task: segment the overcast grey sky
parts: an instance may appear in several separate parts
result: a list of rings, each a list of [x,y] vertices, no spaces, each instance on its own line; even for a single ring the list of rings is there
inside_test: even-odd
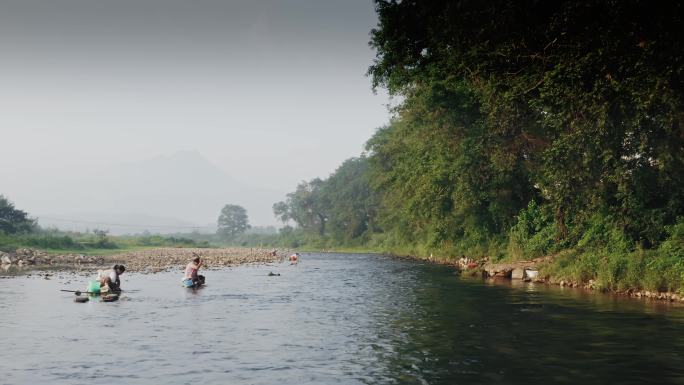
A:
[[[185,150],[195,150],[240,182],[284,192],[292,191],[299,181],[329,174],[347,157],[359,155],[366,140],[389,119],[386,93],[373,94],[365,73],[374,55],[368,44],[370,30],[377,24],[371,0],[228,1],[223,0],[1,0],[0,5],[0,109],[0,190],[29,212],[41,197],[25,198],[27,191],[51,190],[40,181],[44,174],[74,173],[116,163],[136,161]],[[82,185],[88,185],[88,172],[83,172]]]

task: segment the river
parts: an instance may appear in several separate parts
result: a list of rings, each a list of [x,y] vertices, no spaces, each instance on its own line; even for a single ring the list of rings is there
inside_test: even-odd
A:
[[[118,302],[73,303],[73,296],[58,289],[82,289],[86,278],[73,273],[57,272],[48,280],[34,273],[0,280],[0,384],[381,384],[684,384],[684,307],[535,284],[507,285],[457,277],[449,267],[363,254],[305,254],[299,264],[247,266],[205,271],[208,286],[195,291],[180,287],[180,271],[151,274],[123,274],[124,293]]]

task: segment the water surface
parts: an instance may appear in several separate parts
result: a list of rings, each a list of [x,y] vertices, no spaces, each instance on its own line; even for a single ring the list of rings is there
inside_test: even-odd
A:
[[[374,255],[307,254],[298,265],[284,264],[240,267],[206,272],[208,287],[195,291],[180,287],[180,270],[151,275],[125,274],[122,278],[126,292],[117,303],[73,303],[73,296],[58,289],[85,287],[85,277],[59,272],[47,280],[35,275],[0,279],[0,384],[371,384],[643,384],[684,383],[684,309],[678,306],[527,284],[512,287],[457,277],[450,268]],[[270,278],[268,272],[282,274]]]

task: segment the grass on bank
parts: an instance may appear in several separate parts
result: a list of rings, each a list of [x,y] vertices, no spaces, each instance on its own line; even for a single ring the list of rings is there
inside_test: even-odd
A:
[[[10,235],[0,232],[0,251],[11,251],[20,248],[30,248],[42,250],[52,254],[69,253],[76,253],[88,255],[110,255],[125,252],[160,247],[187,247],[200,248],[214,246],[207,240],[202,240],[173,236],[152,235],[130,236],[114,236],[69,232],[46,231],[42,232]]]
[[[684,292],[684,223],[681,222],[669,229],[670,237],[656,249],[647,250],[637,246],[634,250],[616,250],[604,247],[594,248],[589,247],[565,250],[558,253],[551,264],[547,265],[542,272],[558,280],[563,280],[575,282],[587,282],[594,279],[596,286],[603,289],[615,291],[642,290],[665,292]]]
[[[666,292],[684,292],[684,218],[679,218],[675,224],[664,228],[663,241],[658,244],[647,247],[642,244],[631,241],[622,227],[609,216],[597,212],[582,225],[571,229],[568,239],[563,242],[556,241],[552,220],[533,215],[521,218],[511,231],[508,255],[516,259],[527,259],[545,255],[554,255],[553,261],[542,269],[542,273],[555,279],[581,283],[586,283],[593,279],[594,285],[602,289],[614,291],[643,290]]]

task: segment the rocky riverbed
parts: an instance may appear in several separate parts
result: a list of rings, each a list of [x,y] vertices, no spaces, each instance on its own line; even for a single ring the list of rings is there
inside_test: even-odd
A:
[[[261,248],[156,248],[143,250],[127,252],[105,256],[89,256],[76,253],[60,254],[56,255],[33,249],[21,249],[8,253],[0,253],[0,264],[5,271],[11,268],[28,269],[40,269],[44,267],[60,267],[68,269],[83,270],[96,269],[116,264],[124,264],[128,272],[156,272],[184,265],[197,255],[204,260],[205,268],[214,268],[252,263],[266,263],[280,261],[290,254],[290,250],[265,249]]]
[[[256,248],[160,248],[147,250],[136,251],[114,255],[106,258],[109,264],[116,263],[124,264],[127,270],[133,271],[154,272],[177,266],[183,266],[196,256],[201,257],[204,262],[204,268],[215,268],[253,263],[267,263],[281,261],[290,254],[289,250],[266,249]]]

